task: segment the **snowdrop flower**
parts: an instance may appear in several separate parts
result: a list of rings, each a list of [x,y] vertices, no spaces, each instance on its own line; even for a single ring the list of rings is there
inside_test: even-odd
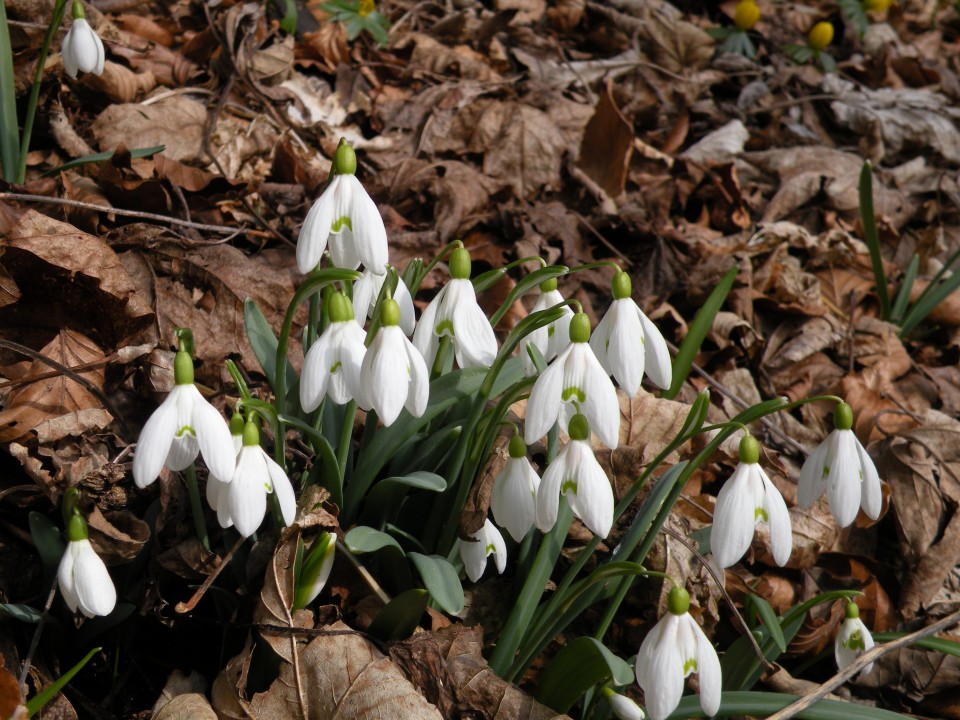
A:
[[[852,663],[863,653],[874,647],[872,635],[859,617],[859,609],[855,602],[848,601],[845,607],[845,618],[839,629],[835,643],[835,657],[838,669],[842,670]],[[870,673],[873,667],[873,663],[869,663],[861,672]]]
[[[297,247],[297,261],[299,270],[306,274],[318,266],[329,239],[331,256],[334,266],[355,270],[361,262],[374,273],[382,274],[389,257],[385,226],[376,205],[355,176],[357,162],[354,150],[347,144],[345,139],[341,139],[334,158],[333,169],[334,177],[307,214],[299,235]]]
[[[624,695],[617,693],[608,687],[604,687],[602,691],[610,706],[615,716],[620,720],[645,720],[646,716],[641,708],[631,699]]]
[[[296,510],[296,501],[293,488],[285,472],[260,446],[260,435],[256,422],[248,420],[245,425],[242,438],[242,447],[236,462],[236,469],[227,489],[227,515],[243,537],[248,537],[257,531],[267,511],[267,493],[276,493],[284,523],[288,526],[294,522]]]
[[[509,442],[509,459],[495,481],[492,493],[490,508],[497,523],[508,530],[511,536],[519,543],[534,525],[536,516],[535,499],[540,483],[539,477],[527,458],[527,446],[520,435],[514,435]]]
[[[460,554],[468,576],[471,582],[477,582],[483,574],[486,567],[488,555],[493,554],[498,573],[502,574],[506,566],[507,555],[505,543],[500,533],[489,519],[485,519],[484,524],[477,533],[470,536],[472,540],[460,541]]]
[[[154,482],[164,466],[173,471],[183,470],[193,463],[200,451],[211,473],[220,478],[232,478],[235,466],[235,454],[228,426],[218,411],[204,399],[194,384],[194,370],[190,354],[182,350],[176,353],[174,364],[175,387],[147,421],[140,435],[133,463],[133,476],[138,487],[144,488]]]
[[[538,349],[543,356],[545,362],[549,363],[555,356],[569,345],[569,325],[574,313],[570,306],[564,306],[562,318],[534,331],[527,337],[525,342],[532,342]],[[565,301],[557,289],[558,284],[556,278],[552,278],[541,283],[539,287],[540,294],[531,311],[533,313],[551,308]],[[528,353],[523,351],[522,355],[526,375],[531,376],[536,374],[536,368]]]
[[[366,351],[364,330],[354,320],[353,306],[344,294],[337,292],[330,295],[329,306],[330,323],[307,353],[304,362],[300,386],[300,399],[303,410],[310,412],[317,408],[326,394],[332,401],[342,405],[361,396],[360,375],[362,362]]]
[[[64,68],[71,78],[77,78],[78,71],[91,72],[98,76],[102,74],[104,68],[105,56],[104,47],[101,40],[86,20],[84,11],[79,1],[75,0],[72,5],[73,21],[71,28],[62,40],[61,51]]]
[[[612,285],[614,299],[609,309],[594,331],[590,344],[603,368],[616,379],[621,388],[632,397],[638,392],[644,371],[653,382],[663,389],[669,388],[672,381],[672,365],[666,343],[661,333],[640,309],[631,297],[632,289],[630,277],[626,272],[618,271],[614,277]]]
[[[739,453],[740,461],[731,477],[723,486],[718,496],[711,535],[711,547],[714,557],[721,568],[726,568],[736,563],[747,551],[753,538],[756,524],[763,522],[769,524],[771,549],[775,560],[782,567],[789,559],[792,548],[792,531],[789,514],[782,496],[759,465],[759,446],[753,435],[746,435],[740,440]]]
[[[712,644],[688,612],[690,602],[687,590],[675,586],[668,595],[668,613],[660,619],[644,640],[637,655],[635,668],[637,680],[644,692],[647,713],[652,720],[665,720],[677,707],[682,695],[685,678],[693,672],[698,672],[701,709],[709,716],[715,715],[719,708],[721,697],[721,670],[717,654]]]
[[[212,472],[208,474],[206,486],[206,496],[208,504],[217,514],[219,525],[224,528],[231,527],[234,523],[229,516],[227,499],[229,494],[229,486],[232,476],[225,479],[217,478]],[[234,450],[235,458],[242,448],[242,438],[245,423],[243,417],[238,412],[234,412],[229,423],[229,427]]]
[[[525,441],[533,443],[547,433],[559,419],[561,429],[566,431],[568,418],[575,413],[583,413],[604,445],[614,449],[619,443],[620,410],[615,388],[594,354],[588,342],[590,337],[590,320],[584,312],[574,314],[569,326],[570,343],[538,378],[531,391],[526,410]]]
[[[104,563],[97,554],[89,541],[86,521],[80,515],[75,513],[68,522],[67,533],[69,542],[58,569],[58,582],[65,601],[73,613],[79,609],[86,617],[110,615],[116,604],[116,590]]]
[[[386,274],[375,274],[369,268],[365,268],[360,278],[353,286],[353,303],[357,311],[357,322],[362,326],[367,317],[372,317],[377,301],[386,278]],[[399,274],[397,284],[393,297],[397,302],[400,312],[400,327],[408,337],[413,334],[415,327],[415,311],[413,301],[409,291]]]
[[[330,532],[323,532],[312,544],[303,562],[294,596],[294,609],[306,607],[320,594],[328,579],[333,565],[336,543],[336,535]]]
[[[474,287],[470,280],[471,266],[470,254],[465,248],[459,247],[452,251],[449,262],[451,279],[437,294],[422,315],[413,336],[413,342],[424,358],[428,366],[432,366],[437,354],[440,337],[447,335],[452,339],[458,365],[462,368],[475,367],[491,367],[497,355],[497,341],[489,321],[477,303]]]
[[[830,510],[840,527],[847,527],[854,521],[860,508],[873,520],[879,517],[882,505],[882,497],[879,477],[873,462],[853,432],[853,415],[851,405],[841,401],[834,410],[834,422],[835,428],[807,459],[802,468],[798,484],[798,503],[801,508],[810,508],[827,489]]]
[[[405,336],[399,326],[400,312],[397,302],[387,298],[381,305],[381,325],[363,360],[361,371],[362,398],[358,398],[358,404],[365,409],[375,409],[385,426],[391,425],[397,418],[404,407],[415,417],[420,417],[425,412],[429,396],[429,375],[423,358],[417,349]]]
[[[565,495],[575,516],[579,518],[587,528],[603,539],[607,536],[612,526],[614,506],[613,492],[606,475],[594,456],[589,440],[591,432],[585,415],[575,414],[569,424],[570,441],[561,449],[552,463],[548,466],[536,495],[536,525],[544,534],[553,528],[558,514],[560,492]]]

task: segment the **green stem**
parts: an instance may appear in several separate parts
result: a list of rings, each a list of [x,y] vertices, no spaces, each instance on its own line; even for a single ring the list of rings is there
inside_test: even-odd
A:
[[[194,523],[197,535],[206,550],[210,551],[211,548],[209,540],[205,518],[200,496],[196,473],[195,466],[192,462],[185,470],[186,482]]]
[[[353,427],[357,404],[352,400],[346,405],[341,430],[340,441],[337,452],[337,458],[341,484],[341,487],[344,482],[346,465],[353,435]]]
[[[25,179],[27,160],[32,131],[38,105],[39,95],[46,60],[53,40],[61,26],[66,7],[66,0],[57,0],[54,9],[52,18],[44,39],[37,62],[37,67],[25,116],[20,148],[20,164],[16,180],[18,184],[23,184]]]

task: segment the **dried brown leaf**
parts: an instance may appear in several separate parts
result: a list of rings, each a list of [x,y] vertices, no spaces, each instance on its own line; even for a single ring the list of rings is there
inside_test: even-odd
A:
[[[131,560],[138,555],[150,537],[150,529],[148,524],[134,515],[128,510],[113,511],[104,515],[97,506],[87,516],[91,541],[99,555],[107,565],[118,564]]]
[[[183,95],[174,95],[148,105],[138,104],[111,104],[94,120],[91,129],[101,150],[113,150],[121,144],[131,147],[165,146],[164,154],[173,159],[185,162],[204,161],[203,138],[207,122],[207,111],[204,105]]]
[[[155,88],[157,83],[153,73],[148,70],[140,73],[135,72],[124,66],[108,60],[104,62],[103,72],[99,74],[87,73],[83,75],[83,85],[101,94],[114,103],[131,103],[142,98]]]
[[[152,716],[152,720],[217,720],[218,716],[205,696],[198,693],[187,693],[174,698],[161,709]]]
[[[313,611],[302,609],[293,613],[292,608],[295,586],[294,579],[294,563],[300,531],[300,527],[296,526],[291,530],[286,532],[285,537],[276,550],[268,567],[264,584],[254,616],[254,622],[259,625],[268,625],[285,627],[313,628]],[[284,635],[264,630],[262,637],[276,653],[287,662],[293,662],[294,654],[302,650],[303,642],[299,643],[295,634]]]
[[[608,81],[605,91],[601,94],[593,115],[584,130],[577,165],[612,198],[618,198],[624,190],[635,138],[632,124],[626,120],[613,99],[613,83]]]

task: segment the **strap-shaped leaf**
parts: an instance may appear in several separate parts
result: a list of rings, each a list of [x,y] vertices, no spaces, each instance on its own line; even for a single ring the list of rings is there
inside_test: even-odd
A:
[[[427,555],[411,552],[408,556],[418,571],[431,598],[439,608],[450,614],[457,614],[464,608],[464,594],[457,571],[451,563],[441,556],[435,555]]]
[[[615,685],[626,685],[634,681],[634,674],[630,665],[615,655],[597,640],[591,637],[578,637],[558,652],[541,677],[536,695],[537,700],[560,712],[567,712],[588,689],[611,679]]]
[[[799,698],[795,695],[764,692],[728,691],[722,693],[720,709],[714,718],[741,716],[766,717],[788,706]],[[907,716],[898,713],[862,705],[834,700],[823,699],[794,716],[800,720],[908,720]],[[707,717],[700,707],[699,696],[692,695],[683,698],[675,711],[669,716],[667,720],[684,720]]]
[[[409,637],[417,627],[426,608],[430,597],[428,591],[418,588],[414,588],[398,595],[385,606],[372,622],[368,629],[369,634],[386,642],[395,642]]]
[[[373,552],[387,547],[396,549],[401,556],[405,554],[401,546],[391,535],[367,526],[359,526],[350,530],[346,535],[344,541],[350,552],[356,555]]]

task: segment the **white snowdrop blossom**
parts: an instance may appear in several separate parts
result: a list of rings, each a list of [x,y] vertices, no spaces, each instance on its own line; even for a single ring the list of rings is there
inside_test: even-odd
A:
[[[527,447],[520,435],[513,435],[509,445],[509,458],[494,483],[490,506],[494,518],[500,526],[505,528],[519,544],[534,525],[536,517],[535,499],[540,483],[540,479],[526,455]]]
[[[305,607],[317,597],[325,586],[330,574],[334,559],[336,543],[336,535],[330,532],[324,532],[319,535],[305,555],[294,595],[294,609]]]
[[[306,274],[318,265],[329,242],[331,258],[334,266],[354,270],[362,263],[374,273],[382,274],[389,256],[385,226],[377,207],[356,177],[356,155],[345,139],[341,139],[334,158],[333,167],[334,176],[324,191],[308,212],[299,234],[296,254],[299,271]]]
[[[566,431],[569,418],[575,413],[582,413],[603,444],[610,448],[616,448],[619,443],[620,411],[615,388],[590,347],[590,323],[586,314],[581,312],[574,315],[570,322],[569,331],[571,342],[536,380],[527,403],[525,423],[525,440],[531,444],[546,434],[555,422],[559,421],[561,429]]]
[[[353,305],[357,312],[356,321],[362,326],[368,317],[372,318],[382,287],[386,279],[386,274],[375,274],[369,268],[365,268],[360,278],[353,286]],[[400,313],[400,320],[399,324],[405,335],[410,336],[415,332],[415,310],[412,298],[409,291],[402,278],[398,276],[397,285],[392,298],[397,302]]]
[[[72,5],[74,19],[70,29],[62,40],[61,52],[64,69],[71,78],[76,78],[79,72],[91,72],[96,75],[101,75],[104,69],[105,53],[102,41],[86,20],[84,11],[80,2],[76,1]]]
[[[415,417],[421,417],[426,409],[429,397],[429,374],[422,355],[407,338],[399,326],[399,309],[395,300],[387,299],[381,306],[381,325],[364,358],[361,369],[361,385],[364,397],[358,399],[358,404],[365,409],[375,409],[385,426],[390,426],[397,418],[404,407]]]
[[[570,306],[564,306],[561,318],[541,328],[536,329],[526,338],[525,342],[532,342],[540,352],[547,364],[558,354],[569,345],[569,325],[574,313]],[[540,284],[540,294],[532,309],[531,314],[551,308],[564,302],[564,298],[557,289],[557,279],[553,278]],[[536,374],[536,368],[532,360],[526,351],[522,355],[526,376],[532,376]]]
[[[709,716],[715,715],[719,709],[721,697],[721,669],[717,654],[712,644],[689,613],[689,594],[682,588],[674,586],[668,597],[668,611],[648,634],[642,643],[636,659],[636,678],[644,692],[646,709],[651,720],[664,720],[676,709],[682,696],[685,678],[694,672],[698,672],[701,709]]]
[[[855,602],[849,601],[845,607],[845,618],[840,627],[835,642],[835,658],[838,668],[842,670],[852,663],[863,653],[873,648],[875,643],[868,629],[859,617],[859,609]],[[861,672],[870,673],[873,667],[873,663],[869,663]]]
[[[549,532],[556,522],[559,508],[559,494],[564,494],[574,514],[591,531],[603,539],[607,536],[613,524],[614,500],[611,486],[604,472],[595,457],[589,441],[590,435],[589,425],[584,415],[575,414],[569,424],[570,441],[560,450],[552,463],[547,467],[536,495],[536,525],[544,533]]]
[[[630,698],[624,695],[617,693],[607,686],[602,691],[610,706],[615,716],[620,720],[645,720],[646,716],[642,709]]]
[[[789,513],[781,495],[758,463],[759,457],[759,446],[753,435],[745,435],[740,442],[740,461],[731,477],[724,485],[719,493],[715,509],[711,534],[711,549],[719,567],[726,568],[736,563],[747,551],[753,538],[756,525],[762,522],[769,525],[771,550],[777,564],[782,567],[789,559],[792,548],[792,531]]]
[[[621,388],[632,397],[638,392],[644,371],[657,386],[666,389],[672,384],[672,365],[666,342],[657,327],[640,309],[631,296],[632,291],[630,278],[626,272],[620,271],[615,276],[613,282],[613,293],[614,299],[607,312],[596,328],[589,342],[603,368],[616,379]]]
[[[458,364],[461,368],[476,367],[491,367],[497,355],[497,343],[493,328],[477,302],[475,290],[470,280],[471,264],[469,252],[464,248],[457,247],[452,251],[449,262],[451,278],[432,300],[422,315],[413,336],[413,342],[423,357],[428,366],[432,366],[436,357],[441,336],[451,336]]]
[[[860,508],[872,519],[878,519],[882,508],[882,495],[880,481],[875,465],[853,432],[853,415],[851,406],[846,403],[839,403],[834,412],[835,428],[807,459],[802,468],[798,484],[798,503],[801,508],[809,508],[827,491],[831,513],[840,527],[847,527],[854,521]]]
[[[207,479],[206,488],[206,498],[209,505],[216,513],[220,526],[224,528],[231,527],[233,522],[229,515],[228,504],[229,486],[233,476],[222,479],[218,478],[214,473],[210,472]],[[242,438],[245,423],[243,417],[236,411],[231,418],[229,426],[235,457],[239,455],[242,445]]]
[[[472,582],[477,582],[483,574],[486,567],[488,555],[493,554],[498,573],[502,574],[506,568],[507,553],[504,541],[500,533],[489,519],[485,519],[484,524],[476,533],[470,536],[471,540],[460,540],[460,553],[467,575]]]
[[[69,521],[67,531],[69,542],[58,567],[58,582],[65,601],[73,612],[80,611],[88,617],[109,615],[115,607],[117,598],[115,587],[104,563],[93,548],[88,538],[86,521],[78,514],[74,514]]]
[[[164,466],[173,471],[185,470],[194,461],[200,452],[208,468],[217,478],[228,478],[233,476],[236,455],[227,424],[218,411],[204,399],[194,384],[193,364],[189,353],[179,350],[174,361],[175,387],[147,421],[140,435],[133,463],[133,476],[138,487],[144,488],[154,482]]]
[[[360,380],[362,362],[366,352],[365,341],[366,335],[361,326],[355,322],[353,308],[348,297],[338,292],[331,295],[329,303],[330,324],[309,349],[304,361],[300,386],[300,399],[303,410],[310,412],[317,408],[326,394],[334,403],[343,405],[362,396]]]
[[[236,462],[236,469],[226,491],[227,516],[233,523],[237,531],[245,538],[257,531],[262,522],[267,509],[267,494],[275,492],[285,526],[291,525],[295,519],[296,509],[296,500],[293,488],[285,472],[259,445],[260,436],[256,422],[248,420],[244,428],[243,443]]]

